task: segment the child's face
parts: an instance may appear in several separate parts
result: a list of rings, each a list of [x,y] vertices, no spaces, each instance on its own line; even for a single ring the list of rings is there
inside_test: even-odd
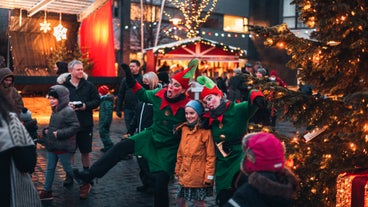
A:
[[[49,96],[48,98],[50,102],[50,106],[52,107],[56,107],[58,104],[58,99],[54,98],[53,96]]]
[[[188,123],[192,123],[198,120],[199,117],[197,112],[194,109],[190,107],[186,107],[185,110],[185,116]]]

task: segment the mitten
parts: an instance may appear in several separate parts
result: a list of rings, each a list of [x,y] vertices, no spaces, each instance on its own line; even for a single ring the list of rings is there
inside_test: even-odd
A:
[[[260,108],[266,108],[267,105],[265,100],[263,96],[257,96],[254,100],[254,104],[258,106]]]
[[[126,83],[127,87],[131,88],[135,85],[136,81],[133,76],[128,65],[123,63],[122,65],[121,63],[121,66],[125,73],[126,77]]]

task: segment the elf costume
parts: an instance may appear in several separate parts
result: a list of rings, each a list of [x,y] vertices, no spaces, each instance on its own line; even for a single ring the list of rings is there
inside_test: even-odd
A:
[[[248,131],[248,121],[255,113],[260,105],[263,105],[263,95],[260,91],[252,90],[250,93],[250,101],[246,101],[238,103],[229,101],[222,97],[221,104],[216,109],[206,112],[203,116],[204,118],[208,118],[213,137],[216,145],[221,144],[222,148],[216,147],[216,169],[215,178],[216,190],[220,204],[226,201],[231,195],[233,191],[232,186],[233,179],[238,175],[240,168],[240,164],[244,154],[241,147],[241,139]],[[215,95],[223,97],[221,90],[219,90],[215,83],[210,79],[204,76],[198,76],[197,81],[204,86],[200,96],[202,100],[209,95]],[[219,151],[222,150],[229,155],[224,155]]]

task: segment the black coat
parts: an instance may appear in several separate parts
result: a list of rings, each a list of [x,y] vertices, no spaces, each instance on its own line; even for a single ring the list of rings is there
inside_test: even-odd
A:
[[[119,88],[116,106],[116,112],[120,112],[123,111],[124,108],[133,110],[137,110],[136,109],[138,105],[138,101],[139,101],[135,94],[133,93],[131,89],[127,87],[126,83],[126,79],[124,78],[121,83]],[[139,73],[138,75],[134,75],[135,80],[142,85],[143,83],[143,76]]]
[[[289,171],[285,169],[284,173],[278,174],[271,172],[255,172],[251,174],[248,178],[248,180],[237,189],[233,196],[224,206],[225,207],[241,206],[244,207],[288,207],[292,206],[292,199],[296,191],[297,181],[293,174]]]
[[[99,106],[100,102],[100,97],[97,89],[95,85],[89,81],[86,80],[82,78],[79,83],[78,87],[76,87],[70,83],[70,76],[71,78],[70,74],[66,79],[66,80],[63,84],[64,86],[68,88],[70,94],[69,97],[71,102],[74,101],[79,101],[83,102],[86,106],[86,110],[76,110],[76,112],[78,119],[80,123],[80,127],[81,131],[85,130],[89,130],[94,127],[93,126],[93,109],[95,109]]]
[[[151,103],[139,102],[139,104],[135,114],[130,124],[129,123],[128,133],[131,135],[135,134],[136,132],[140,132],[146,128],[152,125],[153,119],[153,106]]]

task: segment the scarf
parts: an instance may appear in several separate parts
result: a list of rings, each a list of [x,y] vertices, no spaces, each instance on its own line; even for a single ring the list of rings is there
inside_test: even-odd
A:
[[[15,147],[22,147],[35,145],[34,144],[33,140],[23,125],[20,121],[15,113],[9,113],[10,119],[9,123],[7,124],[4,119],[1,119],[2,124],[1,122],[2,127],[0,129],[0,152],[2,152]]]

